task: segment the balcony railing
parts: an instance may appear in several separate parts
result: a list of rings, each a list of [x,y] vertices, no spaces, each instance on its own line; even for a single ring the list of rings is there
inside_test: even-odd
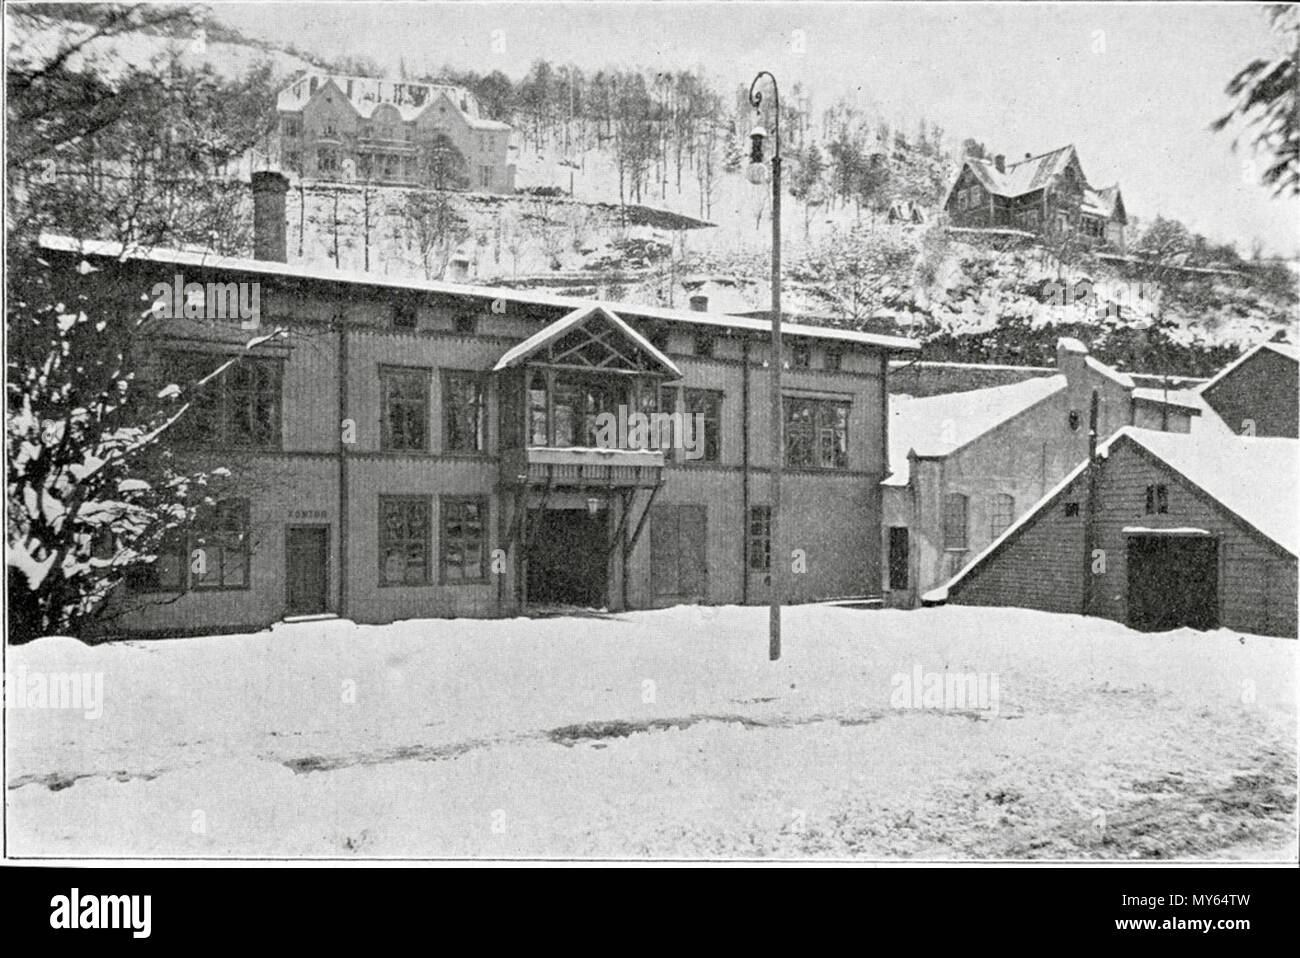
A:
[[[501,458],[501,480],[507,484],[549,485],[553,487],[583,488],[597,486],[604,487],[653,486],[659,482],[664,465],[664,456],[661,450],[633,450],[578,447],[529,447],[503,451]]]

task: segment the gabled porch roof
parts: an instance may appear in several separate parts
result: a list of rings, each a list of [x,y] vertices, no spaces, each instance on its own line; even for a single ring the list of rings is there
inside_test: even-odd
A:
[[[588,368],[595,372],[645,373],[675,380],[683,378],[681,372],[670,359],[613,312],[597,304],[578,308],[552,323],[502,355],[494,367],[494,373],[520,365],[531,359],[541,363]]]

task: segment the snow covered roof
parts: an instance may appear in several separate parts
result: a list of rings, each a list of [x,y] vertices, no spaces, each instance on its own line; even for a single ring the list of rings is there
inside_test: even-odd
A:
[[[909,454],[912,450],[920,457],[940,457],[949,455],[1015,416],[1066,388],[1067,378],[1060,374],[1026,380],[1009,385],[921,398],[899,395],[890,395],[889,446],[890,476],[884,480],[884,485],[906,485],[910,479]]]
[[[547,326],[523,342],[509,349],[498,361],[493,370],[500,371],[520,363],[546,346],[559,340],[567,333],[586,322],[595,315],[599,315],[612,325],[674,380],[682,378],[681,372],[670,359],[610,310],[595,304],[577,309]]]
[[[1190,412],[1194,415],[1201,415],[1203,406],[1196,400],[1194,392],[1183,390],[1164,390],[1160,388],[1144,387],[1135,387],[1132,393],[1134,399],[1164,405],[1175,406]]]
[[[1010,164],[1005,164],[1004,171],[1000,173],[992,160],[968,158],[964,161],[985,187],[993,194],[1006,197],[1015,197],[1041,189],[1068,166],[1071,158],[1077,156],[1073,144]]]
[[[1277,353],[1295,362],[1300,363],[1300,349],[1291,344],[1265,341],[1260,343],[1248,350],[1235,360],[1223,368],[1214,376],[1196,389],[1198,393],[1204,394],[1210,391],[1222,381],[1251,359],[1262,350],[1267,349]]]
[[[1300,440],[1269,437],[1233,437],[1211,436],[1201,433],[1171,433],[1127,427],[1120,432],[1150,452],[1237,516],[1293,555],[1300,555],[1300,510],[1297,506],[1296,489],[1300,484]]]
[[[1119,372],[1112,367],[1099,361],[1089,354],[1085,359],[1086,365],[1092,370],[1126,388],[1131,389],[1135,387],[1134,381],[1129,375]]]
[[[1099,190],[1092,189],[1091,187],[1085,188],[1082,208],[1083,212],[1109,219],[1115,214],[1117,202],[1119,198],[1119,187],[1117,183],[1109,187]]]
[[[43,249],[95,257],[136,260],[164,264],[365,286],[561,308],[570,311],[598,304],[617,315],[768,334],[772,325],[766,320],[720,314],[561,296],[538,291],[479,286],[297,264],[223,256],[207,252],[152,248],[124,248],[122,243],[81,239],[43,232],[38,241]],[[921,344],[907,338],[795,323],[782,323],[784,335],[852,343],[895,352],[918,352]]]
[[[1294,491],[1300,478],[1300,440],[1285,438],[1263,438],[1163,432],[1124,426],[1098,447],[1098,456],[1105,458],[1120,443],[1127,440],[1142,447],[1247,524],[1291,554],[1300,554],[1300,513]],[[1043,512],[1086,470],[1087,462],[1081,462],[1031,508],[971,560],[947,582],[921,596],[924,603],[945,603],[952,588]],[[1195,534],[1202,530],[1181,527],[1153,530],[1165,534]]]
[[[314,73],[305,75],[280,92],[277,97],[277,110],[284,112],[297,112],[302,110],[313,96],[330,86],[364,119],[370,119],[379,107],[386,104],[395,107],[403,121],[413,121],[444,96],[454,109],[475,129],[509,131],[510,125],[482,117],[477,99],[465,88],[453,85],[384,80],[373,78]]]

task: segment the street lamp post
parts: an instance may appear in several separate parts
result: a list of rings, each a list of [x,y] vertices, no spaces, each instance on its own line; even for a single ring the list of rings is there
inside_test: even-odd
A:
[[[757,112],[762,107],[763,93],[756,89],[761,79],[767,76],[772,86],[774,132],[771,165],[772,202],[771,329],[770,385],[771,397],[771,479],[769,576],[770,580],[769,659],[775,662],[781,655],[781,627],[782,577],[784,562],[780,536],[781,483],[784,457],[782,381],[783,352],[781,322],[781,251],[780,223],[781,201],[781,156],[779,91],[775,77],[769,71],[760,71],[751,84],[748,99]],[[751,134],[751,155],[750,180],[756,183],[761,182],[763,171],[763,141],[767,132],[758,126]]]

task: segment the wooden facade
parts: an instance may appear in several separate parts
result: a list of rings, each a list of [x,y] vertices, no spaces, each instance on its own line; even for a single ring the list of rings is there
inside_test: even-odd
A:
[[[1297,556],[1293,551],[1225,505],[1126,431],[1111,442],[1093,473],[1081,465],[1028,515],[968,566],[942,592],[926,599],[957,604],[1016,606],[1054,612],[1098,615],[1141,628],[1224,627],[1262,635],[1295,636],[1297,623]],[[1289,446],[1270,451],[1269,464],[1295,455]],[[1175,442],[1193,442],[1193,437],[1170,437]],[[1282,531],[1293,535],[1293,524]],[[1285,441],[1257,440],[1261,444]]]
[[[1201,395],[1233,433],[1248,435],[1300,438],[1300,351],[1294,345],[1269,342],[1256,346],[1218,374],[1201,389]]]
[[[258,347],[234,367],[268,365],[263,391],[276,390],[273,433],[261,446],[176,443],[174,453],[197,466],[225,466],[234,472],[230,493],[247,503],[245,539],[225,542],[221,570],[200,575],[167,569],[113,599],[131,606],[111,627],[122,632],[172,634],[243,630],[318,611],[372,624],[414,617],[501,616],[531,609],[529,585],[560,601],[612,609],[660,607],[679,603],[760,603],[768,599],[762,518],[769,492],[769,338],[763,321],[634,306],[593,309],[592,304],[529,293],[320,272],[251,260],[204,261],[203,257],[161,252],[123,263],[85,249],[66,258],[70,266],[87,254],[101,267],[92,280],[127,308],[154,285],[182,272],[186,282],[258,282],[261,292],[260,334],[282,328],[284,337]],[[786,332],[810,359],[808,367],[788,369],[784,391],[798,465],[787,468],[781,530],[785,549],[802,551],[803,570],[787,577],[789,602],[879,594],[880,480],[885,476],[887,375],[889,355],[917,348],[906,340],[794,325]],[[669,364],[622,371],[592,367],[581,372],[634,385],[622,398],[708,412],[709,442],[701,459],[651,450],[606,450],[566,431],[554,392],[545,404],[547,443],[531,437],[529,386],[574,359],[533,353],[501,369],[502,357],[575,311],[615,315],[634,335],[612,343],[625,355],[650,347]],[[154,359],[175,363],[181,353],[219,361],[238,352],[251,334],[234,323],[160,319]],[[557,562],[555,542],[569,542],[574,567],[600,570],[589,597],[565,589],[566,569],[539,581],[537,567]],[[248,403],[244,386],[225,402]]]

